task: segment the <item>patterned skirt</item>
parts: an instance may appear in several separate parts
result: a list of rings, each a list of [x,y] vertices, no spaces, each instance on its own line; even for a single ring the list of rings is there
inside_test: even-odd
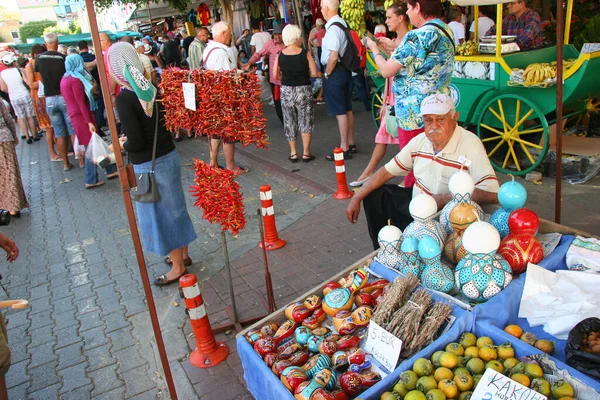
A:
[[[43,129],[52,128],[51,121],[46,111],[46,106],[45,97],[38,97],[37,90],[31,90],[31,96],[34,112],[38,122],[40,128]]]
[[[0,182],[2,182],[2,188],[0,191],[0,209],[7,210],[13,212],[19,211],[25,208],[29,207],[24,190],[21,178],[19,166],[15,149],[14,141],[8,142],[0,142]]]

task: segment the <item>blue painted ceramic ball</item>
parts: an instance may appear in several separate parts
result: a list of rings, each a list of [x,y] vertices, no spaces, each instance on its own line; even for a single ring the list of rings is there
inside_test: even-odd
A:
[[[419,241],[417,238],[413,237],[405,237],[401,245],[401,251],[405,253],[409,253],[412,252],[417,251],[419,245]]]
[[[498,198],[499,202],[503,208],[514,210],[523,207],[527,199],[527,192],[525,188],[521,183],[515,181],[511,181],[503,184],[500,188],[498,194]]]
[[[440,246],[436,240],[429,236],[425,236],[419,241],[418,248],[419,256],[423,259],[428,259],[441,255],[441,250]]]

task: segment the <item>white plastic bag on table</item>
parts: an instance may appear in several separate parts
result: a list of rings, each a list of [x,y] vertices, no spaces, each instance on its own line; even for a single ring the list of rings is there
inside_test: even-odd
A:
[[[95,164],[99,165],[103,168],[110,164],[114,162],[114,153],[111,152],[108,145],[95,131],[92,135],[85,154],[86,158],[87,158]]]
[[[75,157],[75,159],[80,159],[85,157],[85,150],[86,152],[85,146],[79,144],[78,138],[76,135],[75,140],[73,146]]]

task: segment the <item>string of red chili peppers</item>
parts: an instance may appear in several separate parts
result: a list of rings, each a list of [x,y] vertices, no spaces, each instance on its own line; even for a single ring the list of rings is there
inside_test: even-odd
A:
[[[163,71],[160,87],[163,93],[163,104],[165,112],[165,121],[167,129],[174,131],[180,128],[187,130],[194,129],[197,135],[209,135],[225,139],[229,141],[239,141],[244,146],[254,143],[258,148],[267,148],[268,142],[268,137],[266,133],[266,120],[260,100],[261,91],[259,77],[254,74],[243,74],[232,71],[217,71],[168,69]],[[195,83],[196,92],[196,112],[185,108],[182,85],[185,82]]]
[[[244,208],[243,197],[240,191],[240,186],[235,180],[235,176],[231,171],[223,169],[215,168],[201,160],[195,159],[194,162],[195,176],[195,185],[192,185],[190,191],[196,199],[194,206],[204,211],[203,218],[212,223],[218,223],[223,230],[229,230],[233,235],[237,235],[240,230],[244,229],[246,222]]]

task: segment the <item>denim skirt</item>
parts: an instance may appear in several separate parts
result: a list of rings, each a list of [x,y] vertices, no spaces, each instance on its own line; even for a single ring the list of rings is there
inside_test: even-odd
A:
[[[178,154],[176,150],[156,159],[155,170],[155,179],[160,195],[160,200],[155,203],[144,203],[136,202],[137,217],[143,244],[145,250],[161,256],[166,256],[172,251],[189,244],[197,238],[192,222],[187,211],[182,184],[180,159]],[[136,174],[150,172],[152,163],[149,161],[145,163],[133,166]]]

